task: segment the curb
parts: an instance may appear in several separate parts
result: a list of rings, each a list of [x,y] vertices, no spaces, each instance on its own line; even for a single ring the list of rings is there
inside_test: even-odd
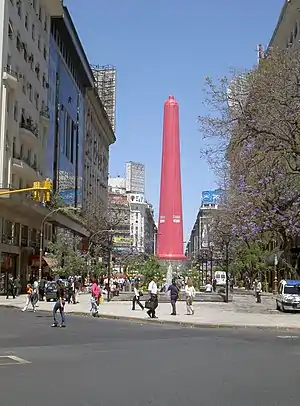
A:
[[[300,333],[300,327],[292,327],[260,325],[244,325],[231,323],[225,324],[227,323],[191,322],[186,322],[169,320],[165,320],[141,318],[126,316],[121,316],[105,314],[98,314],[96,318],[100,319],[113,320],[128,321],[138,323],[146,324],[165,325],[181,327],[185,328],[214,329],[224,329],[247,330],[275,331],[282,332],[291,332]],[[65,314],[68,316],[72,316],[91,317],[89,313],[81,312],[70,312]],[[2,307],[21,310],[21,308],[15,305],[0,305]],[[39,310],[35,315],[42,313],[52,313],[51,310]]]

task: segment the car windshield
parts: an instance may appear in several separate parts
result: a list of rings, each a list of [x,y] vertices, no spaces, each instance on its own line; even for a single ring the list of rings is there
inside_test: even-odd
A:
[[[297,285],[293,286],[285,286],[284,289],[284,294],[300,294],[300,285]]]

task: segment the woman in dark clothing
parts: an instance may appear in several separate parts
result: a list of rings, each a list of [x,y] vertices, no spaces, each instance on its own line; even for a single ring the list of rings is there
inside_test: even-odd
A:
[[[176,303],[178,299],[179,294],[179,290],[176,284],[176,281],[174,280],[172,280],[172,284],[168,287],[168,291],[170,291],[170,295],[171,301],[172,311],[171,315],[176,315]]]

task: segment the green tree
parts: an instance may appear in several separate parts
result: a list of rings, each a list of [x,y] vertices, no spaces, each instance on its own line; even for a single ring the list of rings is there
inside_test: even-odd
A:
[[[55,259],[56,265],[55,269],[53,269],[53,273],[62,277],[70,275],[78,274],[82,274],[86,273],[86,263],[85,258],[77,254],[76,247],[76,238],[72,236],[62,235],[56,236],[56,241],[48,244],[47,249],[49,257]]]
[[[166,272],[155,256],[150,256],[145,262],[141,264],[138,270],[139,272],[143,277],[143,284],[146,288],[151,281],[155,276],[157,278],[158,284],[161,284],[165,276]]]

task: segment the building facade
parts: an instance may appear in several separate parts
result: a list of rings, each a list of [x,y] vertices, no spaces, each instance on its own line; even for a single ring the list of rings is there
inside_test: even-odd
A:
[[[145,166],[142,164],[135,162],[130,161],[126,163],[126,192],[130,193],[134,193],[145,194]]]
[[[89,88],[86,93],[85,141],[84,162],[84,193],[83,206],[86,211],[90,205],[94,208],[98,208],[98,213],[103,215],[107,209],[108,199],[108,175],[109,149],[110,145],[115,142],[115,136],[109,119],[98,94],[94,88]]]
[[[83,201],[84,155],[85,133],[85,117],[86,90],[94,87],[94,78],[89,64],[67,9],[64,6],[64,13],[62,17],[52,18],[51,27],[49,72],[49,99],[51,123],[47,147],[48,154],[47,161],[48,176],[53,180],[54,189],[58,192],[60,198],[67,204],[73,207],[82,207]]]
[[[155,242],[157,233],[156,226],[154,219],[154,213],[152,205],[147,202],[144,195],[145,187],[145,168],[142,164],[131,162],[126,162],[126,177],[109,178],[109,194],[126,196],[129,207],[130,218],[129,216],[128,231],[130,239],[126,241],[129,249],[129,245],[132,252],[144,252],[150,254],[155,254]],[[125,250],[125,244],[123,246]]]
[[[2,0],[0,4],[0,104],[1,108],[0,131],[0,187],[2,191],[21,188],[32,187],[34,181],[40,180],[45,177],[46,172],[44,154],[49,126],[49,117],[47,105],[49,48],[50,34],[50,21],[53,16],[62,16],[63,10],[60,1],[34,0],[30,1]],[[32,202],[31,195],[20,194],[14,195],[10,194],[0,198],[0,256],[1,260],[0,293],[5,290],[5,284],[8,274],[21,278],[21,282],[25,283],[30,269],[31,258],[39,249],[39,230],[42,219],[47,210],[36,203]]]
[[[282,50],[289,48],[291,48],[299,50],[300,44],[300,19],[299,14],[300,0],[285,0],[284,4],[281,11],[279,18],[269,44],[269,48],[273,47],[278,48]]]
[[[210,190],[202,192],[202,196],[201,205],[199,210],[192,230],[190,236],[189,240],[186,247],[186,255],[188,259],[192,261],[197,260],[202,256],[202,253],[211,250],[210,226],[211,222],[212,215],[212,211],[218,209],[219,202],[221,194],[221,192],[218,188],[217,190]]]

